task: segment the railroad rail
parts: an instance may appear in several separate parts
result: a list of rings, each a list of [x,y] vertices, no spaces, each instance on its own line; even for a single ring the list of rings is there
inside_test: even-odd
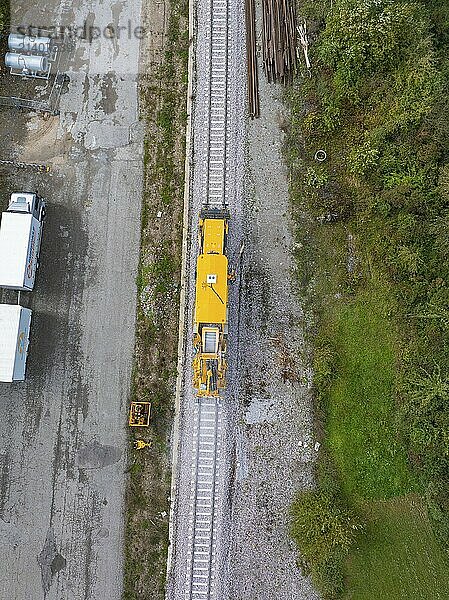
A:
[[[194,433],[194,440],[195,448],[192,474],[191,503],[191,512],[189,518],[190,537],[189,544],[189,585],[186,591],[186,600],[209,600],[215,597],[216,569],[216,539],[218,515],[220,506],[219,501],[220,440],[222,425],[222,418],[221,407],[215,398],[206,398],[200,398],[196,405],[196,423]]]
[[[205,175],[205,189],[207,193],[206,207],[227,206],[226,168],[227,148],[228,79],[228,29],[229,9],[228,0],[210,0],[210,40],[209,45],[210,59],[209,63],[210,67],[209,76],[208,147],[209,152]]]
[[[189,508],[189,521],[187,571],[185,583],[185,600],[218,600],[217,579],[217,561],[218,527],[221,503],[220,494],[221,473],[220,468],[220,447],[222,424],[222,408],[219,398],[204,396],[195,399],[193,419],[193,451],[191,469],[191,484]],[[209,18],[206,36],[209,47],[207,103],[208,111],[202,126],[206,126],[207,136],[206,143],[207,159],[204,163],[202,178],[202,186],[204,193],[203,209],[226,209],[228,204],[227,174],[228,162],[228,105],[229,101],[228,86],[229,65],[228,50],[229,26],[229,0],[208,0],[207,9]]]
[[[256,25],[256,19],[255,0],[245,0],[246,37],[247,62],[248,84],[248,95],[249,113],[252,118],[258,118],[260,114],[259,85],[258,79],[257,58]]]

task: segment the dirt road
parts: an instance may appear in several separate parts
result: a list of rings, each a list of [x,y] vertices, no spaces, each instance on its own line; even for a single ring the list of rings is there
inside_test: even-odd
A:
[[[283,88],[267,84],[264,74],[260,72],[261,117],[248,124],[248,195],[245,207],[245,222],[246,241],[241,293],[240,350],[240,413],[236,420],[236,461],[230,558],[230,600],[253,598],[260,600],[315,600],[319,597],[297,566],[297,550],[288,533],[289,509],[295,493],[312,485],[313,464],[316,456],[312,417],[312,404],[310,390],[311,373],[308,364],[304,336],[305,316],[302,309],[295,280],[294,235],[290,214],[287,173],[282,155],[284,110],[282,102]]]
[[[2,206],[11,189],[38,189],[47,199],[48,207],[37,287],[31,295],[22,295],[22,302],[34,310],[27,383],[12,385],[3,384],[0,390],[0,598],[9,600],[40,599],[55,600],[120,599],[122,588],[123,497],[126,462],[126,413],[133,353],[136,287],[135,282],[138,260],[143,162],[142,128],[138,122],[137,76],[139,60],[139,40],[135,35],[108,38],[102,33],[96,40],[77,40],[71,64],[70,83],[62,98],[60,118],[43,119],[10,112],[3,113],[0,137],[4,154],[30,162],[46,162],[52,166],[52,175],[40,176],[25,171],[10,173],[3,181]],[[83,26],[84,21],[103,30],[107,25],[139,26],[141,0],[92,2],[48,0],[44,8],[13,1],[11,20],[17,24]],[[11,293],[2,293],[2,301],[16,301]]]

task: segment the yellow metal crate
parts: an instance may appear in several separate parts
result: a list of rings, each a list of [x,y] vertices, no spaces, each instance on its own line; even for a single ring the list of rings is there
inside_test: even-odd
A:
[[[130,407],[129,420],[129,426],[134,427],[147,427],[149,426],[151,411],[151,402],[132,402]]]

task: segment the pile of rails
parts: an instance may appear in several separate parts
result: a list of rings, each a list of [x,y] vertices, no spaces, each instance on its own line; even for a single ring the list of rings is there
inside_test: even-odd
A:
[[[262,43],[264,71],[269,82],[286,84],[292,80],[297,68],[297,56],[296,52],[297,44],[296,13],[295,2],[291,0],[262,0],[263,18]]]
[[[260,115],[260,108],[258,88],[257,54],[256,51],[256,35],[255,0],[246,0],[245,12],[246,20],[246,41],[247,57],[248,79],[248,94],[249,110],[251,118],[258,118]]]

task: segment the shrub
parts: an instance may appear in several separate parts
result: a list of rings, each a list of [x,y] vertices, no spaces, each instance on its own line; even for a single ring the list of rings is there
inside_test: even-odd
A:
[[[371,145],[370,141],[365,141],[361,146],[355,147],[351,151],[348,158],[348,168],[349,172],[355,175],[364,175],[377,164],[379,157],[379,150]]]
[[[291,529],[293,537],[297,540],[302,553],[308,562],[319,563],[325,562],[333,555],[336,550],[346,554],[356,538],[358,532],[362,529],[362,525],[356,517],[342,501],[334,494],[318,490],[316,491],[308,491],[300,494],[293,505],[292,510],[293,519]]]
[[[342,95],[350,97],[362,77],[367,74],[383,72],[395,66],[407,53],[408,47],[425,28],[425,22],[422,11],[417,3],[404,1],[390,0],[336,0],[334,7],[330,14],[320,40],[319,55],[323,62],[333,69],[335,80]]]
[[[449,379],[447,375],[442,373],[439,365],[435,365],[431,372],[421,369],[410,375],[405,384],[405,391],[407,399],[405,407],[404,422],[408,424],[411,441],[420,454],[430,456],[437,460],[446,462],[449,457],[449,413],[448,409],[449,395]]]
[[[311,574],[315,584],[325,598],[335,598],[343,589],[342,563],[363,527],[361,521],[337,493],[326,490],[319,489],[302,492],[297,496],[292,508],[291,535],[295,540],[302,556],[302,566],[304,571]]]

